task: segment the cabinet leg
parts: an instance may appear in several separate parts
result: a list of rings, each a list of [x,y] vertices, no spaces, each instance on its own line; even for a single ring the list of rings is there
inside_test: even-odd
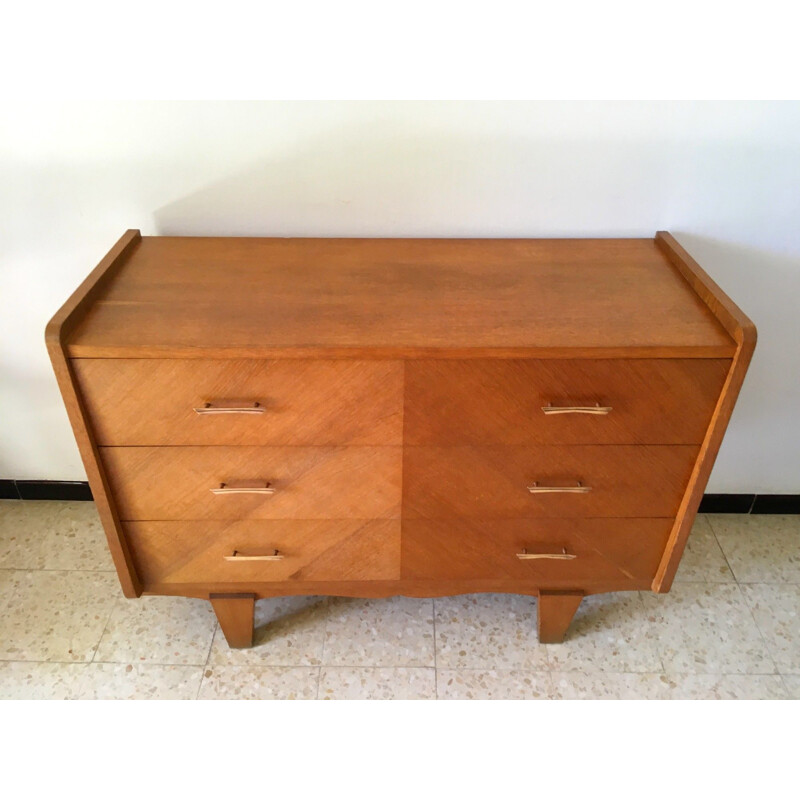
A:
[[[253,642],[253,635],[255,600],[256,594],[210,594],[209,598],[221,629],[229,646],[233,648],[244,648],[251,647]]]
[[[538,599],[538,638],[541,643],[559,643],[563,641],[567,630],[582,600],[583,594],[579,593],[540,592]]]

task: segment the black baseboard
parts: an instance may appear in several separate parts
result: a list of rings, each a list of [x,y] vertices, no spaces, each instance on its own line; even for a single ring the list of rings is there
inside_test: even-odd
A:
[[[64,500],[91,501],[93,497],[88,483],[84,481],[47,481],[25,480],[1,480],[0,485],[0,498],[5,499],[40,500]]]
[[[768,514],[800,514],[800,494],[769,495],[744,494],[705,494],[699,508],[699,513]],[[89,501],[93,499],[88,483],[79,481],[56,481],[10,480],[0,480],[0,499],[47,500],[68,500]]]
[[[785,495],[757,495],[751,513],[757,514],[796,514],[800,513],[800,495],[795,494],[791,495],[787,494]]]
[[[14,480],[0,480],[0,499],[21,499],[16,488],[16,484]]]
[[[752,512],[756,496],[755,494],[705,494],[701,502],[699,510],[700,513],[728,513],[747,514]]]

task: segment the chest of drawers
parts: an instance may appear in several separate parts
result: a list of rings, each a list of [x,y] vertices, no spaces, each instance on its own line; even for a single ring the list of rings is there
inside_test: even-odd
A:
[[[539,638],[560,642],[583,595],[628,589],[668,592],[754,348],[756,328],[668,233],[649,239],[542,240],[282,239],[146,237],[129,230],[47,325],[47,344],[125,595],[166,594],[210,599],[230,646],[251,645],[255,599],[290,594],[437,596],[473,592],[511,592],[538,596]]]

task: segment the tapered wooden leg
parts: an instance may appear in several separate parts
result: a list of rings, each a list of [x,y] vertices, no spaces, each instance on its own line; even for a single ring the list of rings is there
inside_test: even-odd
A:
[[[540,592],[538,600],[538,638],[541,643],[558,643],[563,641],[567,630],[580,604],[583,595],[579,593],[562,593]]]
[[[209,598],[222,631],[230,648],[244,648],[251,647],[253,642],[254,610],[256,594],[210,594]]]

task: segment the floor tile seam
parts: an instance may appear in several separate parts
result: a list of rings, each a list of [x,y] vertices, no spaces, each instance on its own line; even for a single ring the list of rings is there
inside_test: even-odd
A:
[[[129,598],[124,598],[116,597],[110,606],[109,613],[107,617],[102,631],[95,645],[90,663],[94,663],[98,650],[99,652],[100,645],[108,629],[109,623],[114,612],[118,604],[128,599]]]
[[[787,700],[793,700],[792,691],[789,686],[786,680],[786,677],[791,677],[791,675],[787,675],[784,673],[779,673],[780,679],[785,691]]]
[[[35,659],[5,658],[0,655],[0,664],[14,663],[23,664],[50,664],[66,666],[116,665],[182,667],[197,669],[233,668],[248,670],[289,669],[354,669],[377,670],[391,669],[432,670],[437,669],[430,665],[375,665],[353,664],[300,664],[294,663],[272,664],[239,664],[235,663],[217,664],[178,662],[116,660],[72,661]],[[529,671],[544,672],[547,670],[525,670]],[[460,669],[485,669],[481,668],[457,668]]]
[[[778,582],[764,581],[739,581],[737,582],[739,586],[770,586],[775,587],[796,586],[800,586],[800,580],[795,581],[782,581]]]
[[[737,588],[741,598],[749,612],[754,625],[759,634],[760,638],[773,665],[775,673],[779,674],[777,662],[770,643],[758,622],[753,609],[750,604],[741,584],[737,584]]]
[[[721,552],[730,572],[733,577],[735,582],[739,583],[739,580],[731,564],[727,554],[720,541],[715,528],[710,519],[706,519],[707,523],[711,531],[715,541]]]
[[[653,645],[661,666],[661,674],[666,674],[666,663],[662,649],[660,645],[660,638],[655,635]],[[642,611],[646,618],[648,611],[645,603],[644,594],[646,593],[640,590],[638,594]],[[650,592],[647,592],[648,595],[654,593]]]
[[[32,567],[16,567],[0,565],[0,570],[4,570],[18,572],[61,572],[103,574],[115,575],[118,573],[113,569],[100,569],[78,568],[60,568],[50,567],[46,568]]]
[[[322,663],[318,665],[322,668],[370,669],[437,669],[431,664],[419,664],[397,663],[379,664],[327,663]]]
[[[437,652],[438,648],[437,641],[436,614],[436,597],[431,598],[432,608],[433,643],[433,653],[434,685],[434,699],[438,700],[438,679],[436,670],[438,669],[437,662]]]
[[[219,629],[219,624],[217,619],[215,617],[214,621],[214,625],[211,634],[208,648],[205,661],[203,665],[204,667],[208,667],[208,666],[213,648],[213,646],[217,633]]]

